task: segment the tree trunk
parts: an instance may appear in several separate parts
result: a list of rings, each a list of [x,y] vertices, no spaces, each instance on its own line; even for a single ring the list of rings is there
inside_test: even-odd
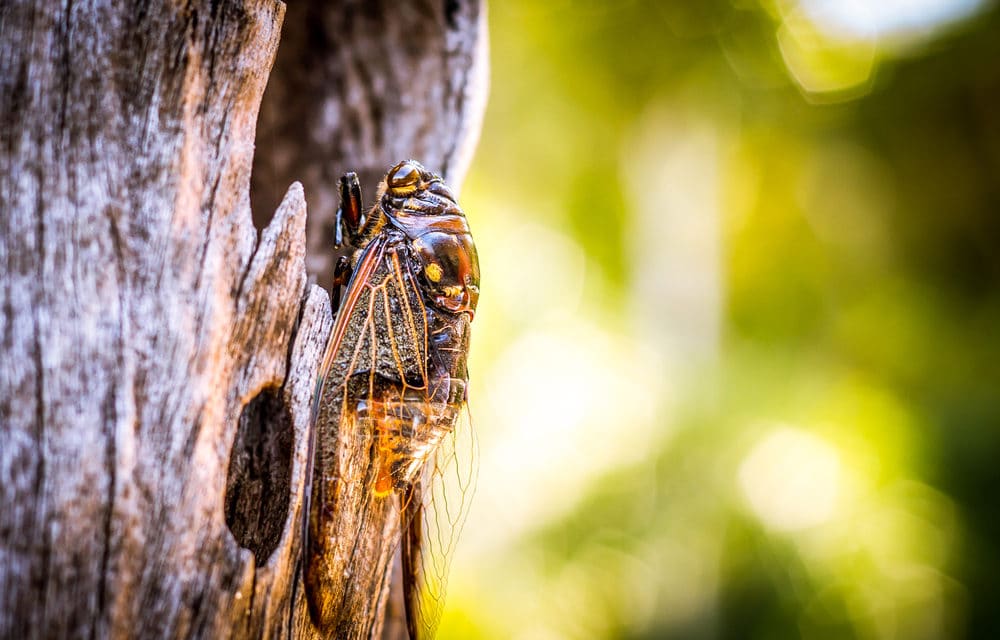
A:
[[[0,637],[314,637],[298,575],[301,513],[312,394],[332,319],[327,292],[307,284],[306,266],[323,281],[329,270],[329,222],[335,209],[336,174],[357,168],[368,189],[392,162],[410,155],[460,181],[479,122],[483,91],[472,80],[481,66],[482,10],[476,0],[420,5],[374,2],[298,4],[290,9],[274,74],[269,78],[285,10],[275,0],[170,3],[104,2],[0,2]],[[250,211],[251,164],[256,199],[278,209],[258,239]],[[371,634],[379,633],[386,590],[372,596]],[[269,86],[254,158],[254,135],[266,82]]]

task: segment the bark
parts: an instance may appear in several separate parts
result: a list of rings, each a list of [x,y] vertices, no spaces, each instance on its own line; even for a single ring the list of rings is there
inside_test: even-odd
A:
[[[253,155],[258,112],[282,30],[284,5],[273,0],[153,3],[135,2],[0,2],[0,637],[313,637],[298,575],[301,512],[312,394],[332,319],[328,293],[306,282],[306,227],[313,234],[327,223],[306,213],[306,196],[329,218],[333,185],[325,177],[354,166],[368,179],[399,157],[414,156],[458,179],[465,161],[458,150],[478,127],[469,96],[474,56],[454,53],[473,49],[481,33],[479,3],[448,3],[416,12],[381,3],[295,8],[288,16],[289,47],[270,79],[268,119]],[[264,158],[278,166],[258,195],[283,198],[266,228],[255,232],[250,207],[251,166]],[[298,112],[324,115],[323,132],[332,142],[323,152],[289,123]],[[423,74],[417,102],[395,88],[399,52]],[[364,67],[369,89],[357,94],[358,71],[374,52],[374,41],[389,55]],[[334,30],[301,21],[320,10]],[[295,56],[309,56],[317,71],[295,70]],[[384,593],[371,594],[376,615],[385,610]],[[326,50],[299,39],[305,32],[326,42]],[[292,94],[307,75],[315,93]],[[301,133],[316,120],[301,119]],[[322,266],[319,249],[309,259]],[[382,123],[368,130],[356,122]]]

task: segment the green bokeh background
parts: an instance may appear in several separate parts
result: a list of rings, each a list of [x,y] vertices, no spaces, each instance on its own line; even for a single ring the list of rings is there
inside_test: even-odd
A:
[[[493,2],[490,7],[491,96],[478,153],[462,194],[481,253],[483,294],[474,334],[472,406],[483,450],[478,493],[454,563],[441,638],[1000,638],[1000,250],[1000,13],[989,3],[929,1],[925,5],[961,5],[959,14],[917,27],[882,30],[878,38],[849,32],[794,1],[555,2]]]

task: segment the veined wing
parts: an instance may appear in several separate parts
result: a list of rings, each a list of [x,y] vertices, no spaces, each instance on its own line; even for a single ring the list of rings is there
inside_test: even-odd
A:
[[[382,571],[370,569],[386,567],[398,540],[399,512],[391,490],[406,474],[411,444],[420,440],[412,427],[412,401],[423,402],[428,390],[427,356],[427,316],[414,276],[406,266],[406,245],[394,234],[382,234],[371,241],[360,257],[343,298],[323,363],[313,412],[314,420],[306,496],[308,506],[304,515],[304,580],[311,617],[319,628],[338,637],[358,637],[366,631],[360,628],[373,601],[371,594],[380,592]]]
[[[403,589],[406,607],[408,630],[411,640],[420,640],[433,637],[439,624],[444,605],[451,560],[471,505],[478,468],[478,445],[466,399],[462,397],[456,406],[458,414],[454,427],[445,437],[427,462],[417,482],[413,484],[405,503],[407,526],[403,534],[402,557]]]

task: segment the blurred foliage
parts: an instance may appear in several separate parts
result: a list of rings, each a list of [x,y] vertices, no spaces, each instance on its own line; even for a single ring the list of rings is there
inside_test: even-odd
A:
[[[778,1],[558,1],[491,3],[492,91],[483,136],[463,197],[482,257],[483,293],[473,349],[473,408],[483,446],[478,495],[454,567],[442,638],[994,638],[1000,626],[1000,500],[1000,250],[1000,13],[991,5],[942,0],[908,3],[936,15],[933,21],[859,33],[830,17],[831,3]]]

